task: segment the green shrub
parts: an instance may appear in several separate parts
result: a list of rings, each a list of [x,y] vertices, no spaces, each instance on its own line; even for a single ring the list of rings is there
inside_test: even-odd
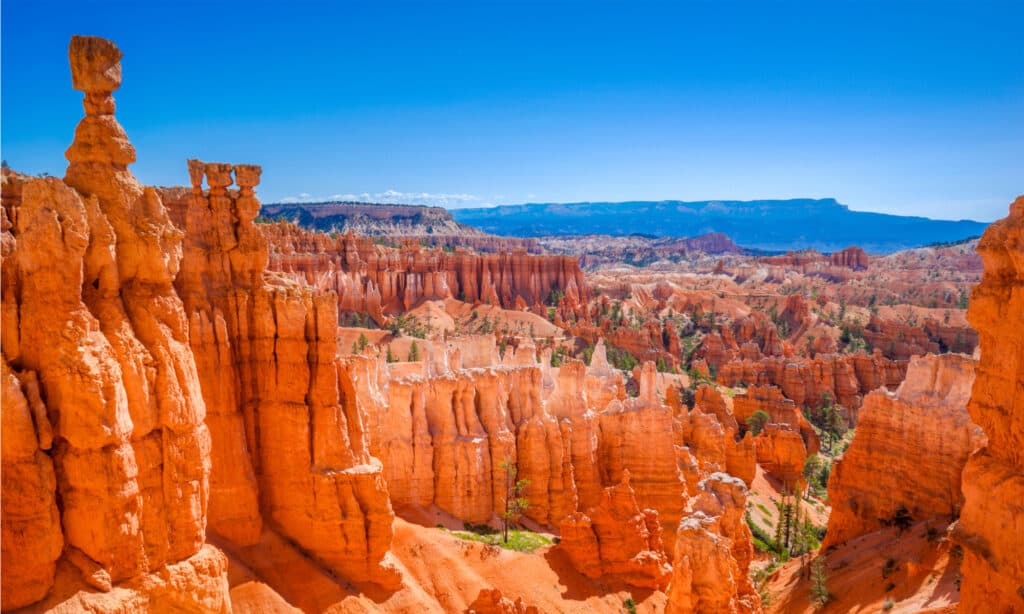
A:
[[[624,600],[623,604],[626,610],[630,614],[636,614],[636,602],[631,596]]]

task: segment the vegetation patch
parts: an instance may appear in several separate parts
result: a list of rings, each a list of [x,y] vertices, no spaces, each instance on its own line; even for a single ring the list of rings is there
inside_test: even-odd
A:
[[[454,536],[464,540],[478,542],[520,552],[531,553],[542,547],[553,543],[551,539],[544,535],[525,530],[513,529],[509,531],[508,541],[504,540],[501,532],[485,526],[486,531],[448,531]],[[475,528],[480,528],[480,525],[474,525]]]

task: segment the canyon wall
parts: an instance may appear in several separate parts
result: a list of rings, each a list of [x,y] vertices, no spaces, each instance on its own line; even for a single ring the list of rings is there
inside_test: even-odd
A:
[[[1024,197],[1019,197],[1011,204],[1009,216],[990,225],[981,238],[977,249],[984,262],[982,282],[972,291],[967,318],[980,335],[980,358],[968,408],[972,419],[984,430],[988,443],[969,458],[962,477],[964,504],[955,534],[965,553],[962,569],[960,612],[1024,611],[1024,513],[1020,504],[1024,499]]]
[[[750,530],[744,518],[747,489],[740,479],[717,472],[700,482],[698,490],[688,503],[689,513],[680,524],[676,537],[673,571],[666,614],[686,614],[692,612],[712,614],[748,614],[761,612],[761,601],[749,576],[749,565],[754,556]]]
[[[640,510],[630,484],[628,470],[623,473],[622,483],[604,489],[600,503],[584,512],[578,512],[567,516],[560,524],[561,540],[556,548],[566,552],[576,569],[590,578],[619,579],[630,585],[660,590],[665,590],[671,576],[671,568],[662,543],[662,530],[656,510]]]
[[[856,434],[848,449],[834,464],[828,484],[829,500],[832,506],[824,547],[841,543],[891,524],[898,512],[915,521],[939,517],[954,518],[962,508],[961,473],[970,453],[983,443],[984,437],[968,415],[967,404],[974,379],[974,360],[963,355],[947,354],[912,358],[904,381],[894,393],[881,388],[865,397]]]
[[[453,298],[472,303],[487,303],[515,310],[524,305],[542,312],[554,295],[565,295],[576,308],[589,298],[589,292],[576,257],[559,255],[532,255],[521,249],[510,252],[479,254],[458,248],[453,253],[422,247],[417,239],[403,239],[400,250],[376,244],[372,238],[349,234],[337,236],[308,232],[290,224],[259,224],[271,247],[270,268],[287,274],[317,288],[333,291],[338,295],[339,310],[368,313],[381,325],[387,315],[407,311],[423,300]]]
[[[393,515],[381,466],[369,451],[366,416],[358,408],[349,372],[337,359],[337,301],[333,293],[316,290],[285,277],[266,273],[269,247],[253,222],[261,206],[253,191],[260,178],[260,167],[188,161],[192,185],[187,209],[171,209],[186,238],[181,270],[175,282],[189,318],[190,344],[201,368],[200,387],[210,409],[208,421],[215,449],[210,497],[210,529],[238,546],[256,543],[264,524],[287,537],[328,568],[353,581],[395,585],[400,578],[384,559],[390,545]],[[210,189],[202,189],[204,176]]]
[[[827,398],[844,407],[852,424],[856,424],[857,416],[864,395],[882,386],[895,387],[902,381],[906,371],[907,362],[889,360],[876,351],[872,354],[861,352],[850,354],[832,354],[820,355],[813,358],[772,356],[751,359],[735,360],[721,365],[717,377],[718,382],[731,386],[741,385],[745,386],[770,385],[777,386],[785,396],[799,406],[819,407]]]

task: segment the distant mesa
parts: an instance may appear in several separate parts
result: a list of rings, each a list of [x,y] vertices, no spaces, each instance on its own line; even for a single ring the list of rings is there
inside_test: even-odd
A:
[[[491,208],[459,209],[450,212],[455,220],[498,235],[526,237],[585,234],[675,236],[693,237],[710,233],[723,233],[743,247],[774,251],[811,248],[823,252],[836,252],[855,244],[870,253],[887,253],[932,243],[956,241],[980,234],[988,224],[969,220],[951,221],[854,211],[832,199],[793,199],[789,200],[721,201],[653,201],[554,203],[511,205]]]

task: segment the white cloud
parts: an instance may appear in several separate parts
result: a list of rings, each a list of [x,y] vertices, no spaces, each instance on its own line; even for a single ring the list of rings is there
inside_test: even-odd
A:
[[[483,205],[479,197],[471,194],[459,193],[404,192],[390,189],[383,192],[373,193],[366,192],[358,193],[333,194],[328,197],[313,196],[307,193],[301,193],[297,196],[291,196],[281,199],[281,203],[291,203],[337,201],[362,202],[386,204],[403,204],[437,206],[448,208],[478,207]]]

